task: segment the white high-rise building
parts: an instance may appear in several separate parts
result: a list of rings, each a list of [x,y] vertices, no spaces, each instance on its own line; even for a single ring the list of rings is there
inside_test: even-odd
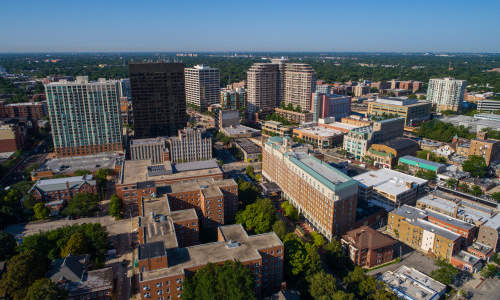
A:
[[[430,79],[429,82],[427,92],[427,100],[430,101],[438,112],[441,111],[448,110],[457,111],[461,110],[462,105],[464,97],[464,92],[467,84],[465,80],[456,80],[452,78],[445,78],[441,79]]]
[[[119,88],[119,81],[100,79],[95,82],[89,82],[87,76],[78,76],[75,81],[62,80],[45,85],[48,109],[55,153],[59,156],[69,156],[95,154],[95,153],[122,150],[122,132],[120,115]]]
[[[220,73],[219,69],[203,65],[197,65],[191,68],[185,68],[185,91],[187,104],[198,108],[205,111],[209,106],[220,102]]]
[[[287,63],[284,69],[284,74],[283,78],[284,82],[283,91],[283,100],[285,105],[292,104],[295,109],[298,105],[304,111],[311,111],[311,95],[315,92],[316,86],[316,76],[315,72],[309,64],[297,63]]]

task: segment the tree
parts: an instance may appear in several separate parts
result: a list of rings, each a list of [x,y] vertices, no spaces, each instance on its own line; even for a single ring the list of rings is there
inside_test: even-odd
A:
[[[497,266],[493,264],[488,264],[480,271],[480,275],[484,278],[490,278],[497,274]]]
[[[247,230],[252,231],[258,234],[268,232],[271,230],[275,217],[275,209],[271,201],[271,200],[267,199],[259,199],[254,203],[246,206],[244,210],[237,213],[236,222],[244,225]]]
[[[251,183],[246,181],[238,180],[238,196],[243,208],[247,205],[255,202],[259,194],[259,190],[256,186]]]
[[[410,94],[409,96],[408,94],[408,99],[417,99],[417,96],[414,94]]]
[[[454,178],[450,178],[446,180],[446,183],[449,188],[456,188],[457,184],[458,184],[458,180],[457,180]]]
[[[16,300],[24,299],[29,286],[38,279],[44,276],[48,269],[48,260],[40,255],[36,250],[29,250],[21,253],[11,258],[7,266],[7,270],[0,281],[0,296],[7,295]]]
[[[71,254],[72,255],[79,255],[86,254],[88,251],[88,247],[87,242],[84,235],[83,234],[79,232],[74,232],[76,233],[72,234],[66,245],[61,251],[61,257],[66,257]]]
[[[485,161],[483,157],[482,156],[472,155],[473,156],[469,156],[467,160],[462,164],[462,167],[463,171],[468,172],[474,177],[484,177],[487,173],[487,166]]]
[[[346,287],[347,291],[351,292],[355,294],[357,299],[370,299],[375,300],[388,299],[392,299],[396,300],[398,298],[396,296],[386,290],[384,282],[379,281],[372,277],[366,275],[361,267],[356,266],[354,270],[347,275],[343,280]]]
[[[336,276],[341,278],[346,276],[349,271],[353,269],[353,265],[349,258],[345,255],[342,246],[340,242],[334,239],[333,239],[328,243],[323,246],[324,253],[325,251],[326,262],[330,269],[334,272]]]
[[[34,215],[35,219],[39,220],[43,220],[48,218],[50,214],[50,210],[46,207],[44,203],[38,202],[33,207]]]
[[[245,172],[246,174],[247,175],[254,180],[255,180],[255,178],[254,169],[252,165],[247,165]]]
[[[466,183],[462,183],[458,185],[458,189],[465,193],[469,193],[470,192],[469,187]]]
[[[278,220],[273,224],[272,229],[278,236],[281,240],[283,240],[288,232],[288,230],[286,225],[282,220]]]
[[[433,180],[437,178],[436,174],[432,171],[428,170],[424,171],[425,170],[420,170],[414,175],[420,178],[422,178],[428,180]]]
[[[483,191],[481,189],[478,185],[473,185],[472,189],[470,191],[471,194],[478,197],[483,195]]]
[[[492,193],[491,196],[493,199],[500,203],[500,192],[494,192],[496,193]]]
[[[313,299],[330,299],[330,296],[334,294],[337,291],[335,279],[332,275],[322,272],[318,272],[311,277],[309,291]]]
[[[46,278],[42,278],[37,280],[28,288],[26,296],[23,300],[62,300],[66,299],[67,292],[57,287],[55,283],[53,283],[50,279]]]
[[[67,206],[62,213],[67,216],[71,216],[75,217],[80,216],[89,216],[93,214],[97,210],[98,206],[98,200],[97,195],[90,193],[87,192],[83,193],[78,193],[69,201]]]
[[[122,215],[122,200],[115,194],[113,194],[110,200],[109,208],[109,212],[111,216],[115,217],[115,220],[121,219]]]
[[[320,234],[316,232],[313,232],[310,234],[313,242],[313,245],[319,248],[321,248],[325,243],[326,242],[323,236]]]
[[[290,218],[291,220],[296,221],[299,219],[299,214],[296,208],[291,204],[287,201],[284,201],[281,205],[281,207],[283,210],[284,215]]]
[[[244,266],[239,262],[227,262],[222,266],[209,263],[204,267],[200,269],[191,277],[187,277],[183,285],[183,290],[182,299],[188,300],[201,299],[199,300],[226,299],[233,299],[237,300],[250,299],[256,299],[254,293],[254,276],[248,268]]]
[[[431,277],[436,280],[442,283],[447,285],[451,285],[455,279],[458,274],[458,270],[444,260],[442,259],[438,259],[435,263],[439,268],[431,272]]]
[[[78,176],[89,175],[92,173],[88,170],[77,170],[74,172],[74,176]]]
[[[306,259],[307,255],[305,247],[303,242],[293,233],[289,233],[285,238],[284,245],[285,251],[284,255],[285,265],[285,272],[288,278],[292,278],[300,274],[305,271],[306,267]]]
[[[14,237],[14,236],[3,231],[0,231],[0,261],[6,260],[8,258],[13,254],[15,253],[16,241]]]

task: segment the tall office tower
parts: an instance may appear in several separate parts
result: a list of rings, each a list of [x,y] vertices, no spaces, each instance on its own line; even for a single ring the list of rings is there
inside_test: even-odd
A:
[[[295,107],[299,106],[304,111],[311,111],[311,94],[315,92],[316,86],[316,76],[315,72],[310,65],[299,63],[290,63],[285,65],[284,80],[284,101],[285,105],[291,104]]]
[[[119,81],[100,79],[96,82],[89,82],[87,76],[80,76],[74,81],[70,82],[66,80],[46,84],[45,88],[55,153],[59,156],[69,156],[95,154],[99,152],[116,151],[122,150],[122,136],[119,100]]]
[[[155,63],[129,63],[129,70],[132,99],[134,129],[136,138],[143,138],[175,135],[178,129],[184,128],[187,124],[186,105],[184,83],[184,65],[181,63],[170,63],[159,62]]]
[[[203,137],[201,129],[186,128],[178,131],[178,136],[169,138],[171,162],[185,162],[203,160],[208,160],[212,158],[212,142],[211,138]]]
[[[279,67],[279,71],[278,90],[278,94],[277,105],[278,107],[283,100],[284,94],[284,73],[287,60],[284,56],[280,58],[276,59],[271,59],[272,64],[277,64]]]
[[[188,105],[191,105],[204,111],[211,105],[214,104],[219,103],[220,95],[220,74],[219,69],[213,68],[203,65],[197,65],[191,68],[185,68],[185,85],[186,101]]]
[[[124,79],[120,79],[119,83],[119,87],[120,95],[119,93],[120,98],[130,99],[131,98],[130,85],[130,79],[126,78]]]
[[[248,110],[251,112],[256,112],[260,110],[265,111],[271,111],[277,106],[278,102],[279,87],[278,85],[280,73],[279,72],[279,64],[263,63],[256,63],[251,66],[247,72],[247,100]]]
[[[351,229],[355,222],[358,193],[358,186],[357,182],[343,173],[315,157],[304,149],[297,149],[300,147],[293,147],[288,139],[274,136],[268,139],[263,148],[262,155],[262,175],[267,179],[274,182],[281,188],[283,197],[291,202],[317,231],[321,233],[330,240],[336,235],[342,234]]]
[[[446,78],[442,79],[430,79],[429,82],[427,92],[427,100],[431,102],[436,109],[436,111],[442,111],[447,110],[460,111],[461,109],[464,97],[464,92],[467,84],[465,80],[456,80],[452,78]]]

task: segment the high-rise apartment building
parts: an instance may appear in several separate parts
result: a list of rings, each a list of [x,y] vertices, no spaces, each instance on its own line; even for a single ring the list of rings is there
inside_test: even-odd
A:
[[[47,84],[45,88],[55,153],[59,156],[69,156],[93,154],[101,152],[116,151],[122,150],[122,136],[119,100],[118,81],[100,79],[96,82],[89,82],[87,76],[79,76],[76,80],[71,82],[64,80]]]
[[[247,85],[248,89],[247,100],[248,109],[250,112],[265,111],[271,111],[278,105],[279,91],[279,77],[280,79],[279,65],[270,63],[256,63],[250,67],[247,72]]]
[[[204,111],[211,105],[214,104],[219,103],[220,91],[220,74],[219,69],[210,67],[205,65],[197,65],[191,68],[185,68],[185,86],[186,100],[187,104],[192,106],[197,109]]]
[[[464,92],[467,84],[465,80],[456,80],[452,78],[444,78],[442,79],[430,79],[427,90],[427,100],[432,102],[433,105],[436,109],[436,111],[441,111],[448,110],[457,111],[461,110],[462,105],[464,97]]]
[[[186,128],[178,131],[178,136],[169,138],[171,162],[185,162],[203,160],[208,160],[212,158],[212,142],[211,138],[201,136],[203,132],[199,129]]]
[[[358,184],[354,180],[333,167],[301,149],[291,146],[289,138],[270,137],[264,146],[262,158],[262,173],[265,178],[278,184],[282,191],[284,198],[288,199],[310,223],[321,233],[330,240],[335,235],[345,233],[355,223],[358,188]]]
[[[220,103],[223,109],[238,110],[245,109],[247,105],[247,92],[245,88],[237,88],[235,89],[225,89],[221,90],[220,95]]]
[[[287,58],[283,57],[279,58],[271,59],[271,63],[276,64],[278,65],[279,69],[278,91],[278,94],[277,105],[278,107],[283,100],[284,94],[284,71],[286,66]]]
[[[316,90],[316,76],[315,72],[310,65],[301,63],[288,63],[284,69],[284,84],[283,89],[284,93],[283,98],[285,105],[291,104],[295,107],[300,106],[301,110],[311,111],[311,94]]]
[[[184,76],[184,65],[181,63],[169,63],[160,62],[156,63],[129,63],[129,70],[131,90],[133,102],[133,115],[135,138],[144,138],[175,135],[178,129],[185,128],[187,121]]]

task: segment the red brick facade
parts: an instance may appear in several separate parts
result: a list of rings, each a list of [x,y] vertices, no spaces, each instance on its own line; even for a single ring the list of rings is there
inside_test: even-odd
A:
[[[93,145],[83,147],[61,148],[56,148],[54,151],[57,157],[75,156],[79,156],[95,154],[103,152],[122,151],[123,147],[121,143],[115,144]]]

